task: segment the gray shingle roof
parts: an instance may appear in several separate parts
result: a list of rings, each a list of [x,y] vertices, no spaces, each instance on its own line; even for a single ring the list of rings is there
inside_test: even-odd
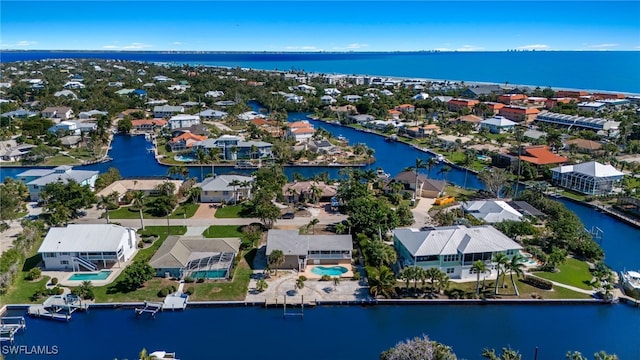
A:
[[[268,233],[266,254],[269,255],[274,250],[282,250],[285,255],[307,255],[309,251],[333,250],[336,251],[353,251],[352,240],[350,235],[300,235],[297,230],[270,230]]]
[[[210,256],[217,253],[238,253],[240,244],[240,238],[205,238],[201,236],[169,236],[163,243],[148,263],[154,268],[181,268],[186,266],[189,261],[195,258],[200,258]]]

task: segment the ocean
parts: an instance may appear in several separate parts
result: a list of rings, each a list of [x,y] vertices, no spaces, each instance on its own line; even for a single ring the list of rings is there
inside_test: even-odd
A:
[[[478,82],[574,89],[598,90],[631,93],[640,93],[640,51],[532,51],[510,52],[428,52],[374,53],[361,52],[347,53],[179,53],[157,52],[104,52],[88,51],[84,52],[56,51],[11,51],[2,53],[1,62],[63,58],[85,58],[108,59],[231,67],[243,67],[266,70],[294,70],[334,74],[354,74],[429,79],[440,79],[452,81]]]

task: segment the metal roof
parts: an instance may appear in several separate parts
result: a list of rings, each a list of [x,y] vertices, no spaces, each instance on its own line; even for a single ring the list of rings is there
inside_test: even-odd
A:
[[[267,240],[267,245],[266,254],[269,255],[274,250],[282,250],[285,255],[307,255],[309,251],[320,251],[324,250],[343,251],[353,251],[351,235],[303,235],[299,234],[298,230],[269,230]]]
[[[120,246],[123,238],[129,238],[127,232],[134,230],[113,224],[71,224],[66,227],[51,227],[38,251],[40,253],[51,252],[116,252]]]

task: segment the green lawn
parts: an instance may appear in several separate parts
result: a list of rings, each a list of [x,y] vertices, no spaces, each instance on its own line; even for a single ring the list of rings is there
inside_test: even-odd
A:
[[[569,285],[586,290],[591,290],[592,288],[589,284],[593,277],[589,270],[589,266],[586,262],[580,261],[573,258],[567,258],[567,262],[557,267],[560,271],[556,273],[546,272],[536,272],[535,275],[546,279]]]
[[[560,194],[569,198],[580,201],[585,201],[585,195],[568,190],[565,189],[564,191],[560,192]]]
[[[53,156],[46,159],[41,165],[53,166],[68,165],[75,165],[79,164],[79,161],[77,160],[62,154],[57,154]]]
[[[236,268],[235,273],[231,282],[220,281],[200,283],[185,284],[185,289],[193,287],[195,291],[190,297],[190,300],[195,301],[236,300],[244,300],[246,296],[249,282],[252,271],[245,260],[241,260]]]
[[[243,209],[243,205],[227,205],[223,207],[216,209],[215,216],[217,218],[241,218],[240,213]]]
[[[520,295],[518,298],[515,295],[510,278],[507,274],[505,284],[506,288],[500,288],[497,296],[503,299],[531,299],[533,294],[539,295],[544,299],[589,299],[589,295],[577,292],[558,286],[554,286],[552,290],[542,290],[517,280],[516,281]],[[457,291],[465,294],[465,298],[475,294],[476,281],[460,283],[451,283],[448,291]],[[495,280],[487,280],[485,290],[482,289],[482,279],[480,282],[481,293],[490,296],[494,295],[495,285]],[[500,281],[502,282],[502,276]]]
[[[50,278],[47,276],[43,276],[40,280],[32,281],[24,280],[28,272],[24,271],[18,273],[17,277],[13,284],[10,288],[6,295],[0,296],[0,303],[5,304],[18,304],[41,303],[43,300],[31,301],[31,296],[35,293],[36,289],[43,287],[47,284]]]
[[[228,238],[241,237],[242,235],[240,230],[242,226],[232,225],[213,225],[204,231],[204,236],[208,238]]]
[[[188,203],[180,204],[176,210],[170,215],[170,219],[181,219],[185,218],[186,213],[186,218],[190,218],[194,215],[198,208],[200,204]],[[110,219],[139,219],[139,210],[132,211],[130,206],[124,206],[118,209],[110,211]],[[151,209],[147,208],[143,212],[143,217],[146,219],[162,219],[167,218],[164,216],[155,216],[151,213]]]

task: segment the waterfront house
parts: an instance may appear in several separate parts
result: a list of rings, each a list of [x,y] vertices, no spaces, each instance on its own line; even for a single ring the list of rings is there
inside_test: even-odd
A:
[[[433,124],[428,124],[426,125],[410,127],[403,127],[399,129],[398,134],[414,138],[423,138],[427,137],[431,134],[437,134],[441,133],[440,126]]]
[[[65,120],[69,119],[73,117],[73,110],[68,107],[46,107],[41,113],[42,117],[56,120],[60,121],[61,120]]]
[[[182,180],[167,180],[166,178],[148,179],[137,179],[133,178],[131,179],[118,180],[109,185],[96,194],[97,197],[104,196],[108,196],[113,193],[117,193],[117,200],[121,201],[125,196],[129,192],[142,191],[146,197],[152,196],[156,196],[160,194],[159,187],[160,186],[167,183],[172,183],[174,186],[174,194],[177,194],[183,182]]]
[[[612,193],[622,180],[624,174],[616,169],[611,165],[606,165],[593,161],[579,164],[562,166],[551,169],[552,177],[552,183],[561,187],[581,193],[589,195],[606,195]]]
[[[525,147],[520,155],[521,160],[529,163],[534,165],[538,167],[545,165],[560,164],[566,163],[569,159],[567,157],[558,155],[550,151],[549,147],[545,145],[538,145],[536,146],[531,146]]]
[[[82,137],[77,135],[67,135],[69,136],[64,136],[59,138],[61,146],[65,148],[77,148],[79,143],[82,141]]]
[[[0,160],[10,162],[17,162],[23,160],[36,145],[28,144],[18,144],[16,140],[12,139],[13,140],[0,141]]]
[[[180,128],[186,128],[190,127],[194,125],[200,125],[200,117],[196,115],[179,114],[171,117],[168,121],[169,129],[172,130]]]
[[[241,240],[237,238],[206,238],[202,236],[169,236],[158,249],[148,263],[154,270],[156,276],[168,278],[219,279],[231,279],[234,258],[239,251]]]
[[[77,124],[73,122],[69,121],[62,121],[47,129],[48,132],[57,135],[62,134],[62,136],[67,135],[80,135],[81,131],[77,128]]]
[[[444,149],[455,149],[468,143],[474,140],[468,136],[444,135],[437,135],[437,141],[440,147]]]
[[[89,186],[93,190],[95,186],[95,182],[99,173],[98,171],[80,170],[75,170],[70,166],[63,165],[50,169],[31,169],[17,175],[17,179],[23,182],[27,185],[29,192],[31,201],[40,201],[40,191],[48,184],[54,182],[59,182],[66,183],[70,180],[73,180],[83,186]]]
[[[521,221],[523,216],[523,215],[506,202],[499,200],[480,200],[476,201],[470,201],[462,202],[462,208],[465,213],[473,216],[474,217],[487,223],[495,223],[507,220],[514,221]]]
[[[294,269],[298,271],[304,271],[307,265],[341,265],[350,267],[353,248],[351,235],[300,235],[298,230],[276,230],[272,229],[268,231],[266,254],[268,256],[275,250],[281,250],[284,254],[284,263],[278,267],[281,269]]]
[[[544,111],[537,115],[535,121],[540,122],[554,124],[564,126],[571,128],[591,129],[591,130],[617,133],[619,126],[619,122],[599,118],[575,116]]]
[[[515,127],[516,123],[501,116],[497,116],[492,118],[484,120],[480,123],[480,129],[487,129],[491,133],[499,134],[510,131]]]
[[[153,114],[154,118],[167,118],[179,113],[184,113],[185,109],[183,106],[158,105],[160,106],[154,106],[153,110]]]
[[[286,124],[287,128],[285,135],[285,137],[289,138],[293,138],[297,142],[304,141],[311,138],[315,134],[315,130],[312,124],[305,120],[297,121]]]
[[[520,123],[520,122],[527,123],[527,124],[535,120],[536,116],[540,113],[539,109],[534,107],[514,106],[505,106],[499,110],[498,114],[503,117],[509,120]]]
[[[398,254],[398,262],[402,267],[411,266],[419,266],[423,268],[436,268],[446,273],[450,278],[468,280],[476,280],[477,274],[470,269],[475,261],[480,260],[486,263],[491,272],[487,274],[480,275],[489,277],[497,275],[492,260],[496,254],[502,253],[511,258],[523,247],[490,225],[467,227],[458,224],[458,226],[438,227],[431,230],[421,231],[417,229],[394,229],[394,247]]]
[[[127,261],[133,257],[137,248],[136,229],[128,228],[113,224],[70,224],[65,227],[54,227],[50,228],[38,251],[42,258],[44,269],[49,271],[62,270],[80,271],[82,270],[95,271],[100,268],[109,268],[117,264],[121,267]]]
[[[322,202],[328,202],[333,197],[337,195],[337,186],[327,184],[321,181],[299,181],[285,184],[282,188],[282,193],[289,203],[306,202],[311,202],[316,196],[316,200]],[[314,191],[318,192],[314,196]]]
[[[479,100],[474,100],[457,98],[453,98],[447,102],[448,110],[453,112],[465,109],[470,109],[474,107],[475,105],[479,104]]]
[[[202,189],[200,196],[200,201],[204,203],[230,203],[246,199],[250,199],[252,194],[252,184],[254,180],[253,177],[237,175],[218,175],[220,176],[206,178],[201,182],[196,185]],[[235,181],[239,182],[243,185],[235,186],[230,185]]]
[[[224,135],[216,139],[209,139],[197,142],[193,144],[193,152],[200,148],[208,153],[211,148],[220,148],[223,160],[254,159],[273,158],[272,150],[273,144],[261,141],[243,141],[241,137],[230,135]]]
[[[194,144],[203,141],[207,139],[207,136],[199,135],[189,132],[185,132],[180,135],[173,138],[168,143],[172,152],[174,152],[192,148]]]
[[[347,119],[348,121],[353,123],[354,122],[359,124],[362,125],[370,121],[376,120],[374,119],[376,118],[372,115],[366,114],[354,114],[350,115],[347,115]]]
[[[420,197],[429,198],[436,198],[441,196],[445,193],[446,181],[427,178],[424,174],[419,174],[417,183],[418,189],[417,193]],[[407,192],[414,196],[416,189],[416,180],[415,171],[406,170],[401,172],[394,177],[385,185],[384,190],[385,192],[389,192],[393,191],[392,183],[400,183],[403,185],[402,192]]]
[[[158,128],[166,127],[168,123],[166,119],[139,119],[137,120],[132,120],[131,122],[134,130],[143,132],[152,131]]]
[[[389,109],[391,110],[388,110],[388,114],[390,118],[397,121],[398,120],[400,120],[400,116],[402,115],[402,112],[398,110],[393,109]]]

